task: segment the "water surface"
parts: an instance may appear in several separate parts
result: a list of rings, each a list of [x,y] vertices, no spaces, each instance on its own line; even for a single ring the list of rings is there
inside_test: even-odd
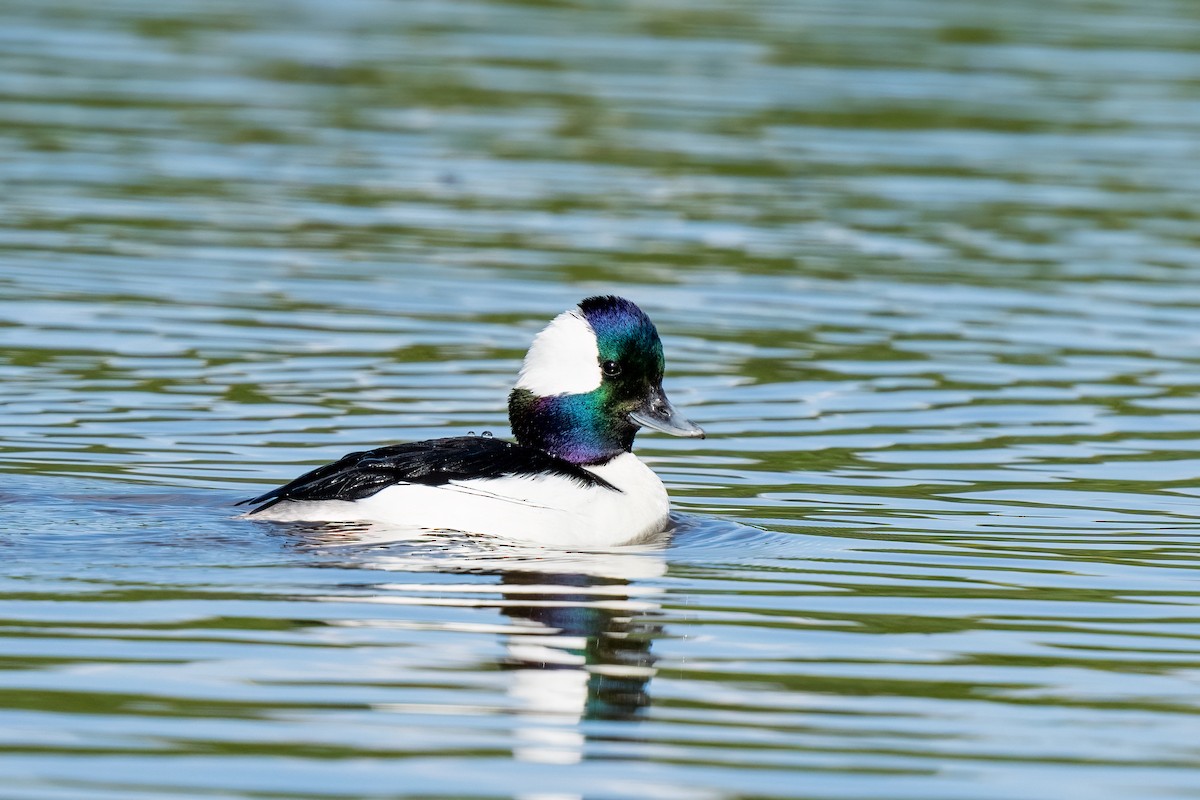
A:
[[[1200,282],[1200,55],[1200,9],[1187,2],[549,2],[9,1],[0,10],[0,551],[0,781],[12,799],[91,798],[1087,798],[1200,797]],[[640,436],[639,451],[666,480],[677,510],[673,536],[658,545],[593,554],[535,550],[452,536],[384,544],[354,532],[236,520],[232,503],[355,448],[476,430],[508,435],[503,403],[529,339],[551,316],[596,292],[619,292],[642,304],[664,333],[671,397],[711,434],[704,442]]]

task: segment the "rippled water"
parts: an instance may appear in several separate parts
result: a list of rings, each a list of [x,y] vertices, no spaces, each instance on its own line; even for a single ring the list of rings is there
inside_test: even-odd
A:
[[[0,7],[0,552],[0,784],[5,798],[1049,798],[1200,797],[1200,58],[1200,9],[1192,2],[644,2],[307,2],[10,0]],[[638,450],[666,480],[679,512],[669,544],[603,553],[559,553],[449,537],[385,545],[355,533],[236,520],[230,504],[356,447],[486,429],[505,435],[504,399],[529,338],[552,315],[594,292],[622,292],[648,309],[667,341],[669,392],[711,435],[703,442],[641,436]]]

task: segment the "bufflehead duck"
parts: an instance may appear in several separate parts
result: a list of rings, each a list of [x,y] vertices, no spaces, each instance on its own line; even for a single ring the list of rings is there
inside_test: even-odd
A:
[[[590,297],[558,316],[534,338],[507,403],[515,443],[485,436],[451,437],[357,451],[244,503],[258,506],[247,515],[259,519],[330,522],[371,521],[413,529],[453,530],[570,546],[607,546],[636,542],[666,529],[670,504],[662,480],[631,452],[635,435],[642,426],[677,436],[704,437],[702,429],[679,414],[663,392],[664,353],[658,331],[636,304],[615,296]]]

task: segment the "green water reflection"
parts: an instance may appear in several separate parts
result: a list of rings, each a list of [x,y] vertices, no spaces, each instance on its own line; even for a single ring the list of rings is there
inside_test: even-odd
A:
[[[0,551],[0,773],[8,798],[524,797],[585,798],[1191,798],[1200,793],[1198,518],[1200,255],[1200,7],[1188,2],[570,2],[120,2],[14,0],[0,7]],[[670,395],[711,433],[703,443],[642,436],[638,450],[667,481],[680,515],[669,547],[607,554],[546,553],[452,538],[394,544],[364,541],[359,531],[295,530],[235,520],[230,503],[348,451],[380,443],[508,427],[503,403],[522,352],[541,323],[587,294],[613,291],[639,301],[665,335]]]

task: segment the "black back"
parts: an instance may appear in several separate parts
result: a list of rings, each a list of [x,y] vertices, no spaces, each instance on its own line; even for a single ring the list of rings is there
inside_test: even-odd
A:
[[[359,500],[370,496],[389,486],[400,484],[444,485],[452,481],[513,477],[557,476],[570,479],[582,486],[595,486],[617,491],[616,487],[582,467],[537,449],[490,437],[467,436],[445,438],[387,446],[367,451],[351,453],[334,462],[305,473],[288,484],[238,504],[260,505],[249,513],[256,513],[285,500]]]

